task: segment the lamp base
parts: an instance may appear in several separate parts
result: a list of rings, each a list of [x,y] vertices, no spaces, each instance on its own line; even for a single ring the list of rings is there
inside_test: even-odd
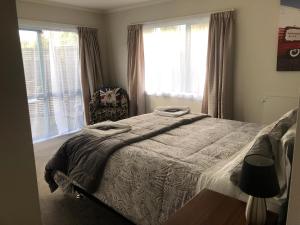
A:
[[[265,225],[266,223],[267,210],[266,206],[266,202],[264,198],[258,198],[251,196],[249,196],[246,209],[246,220],[248,225]]]

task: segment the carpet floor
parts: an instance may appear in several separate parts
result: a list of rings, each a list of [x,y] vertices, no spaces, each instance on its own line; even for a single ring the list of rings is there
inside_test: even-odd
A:
[[[34,144],[34,149],[37,175],[38,187],[42,220],[44,225],[134,225],[116,212],[102,204],[97,203],[86,198],[77,199],[70,195],[64,194],[60,189],[51,194],[46,182],[44,180],[44,169],[47,162],[58,149],[64,141],[68,139],[71,136],[64,136],[43,142]]]

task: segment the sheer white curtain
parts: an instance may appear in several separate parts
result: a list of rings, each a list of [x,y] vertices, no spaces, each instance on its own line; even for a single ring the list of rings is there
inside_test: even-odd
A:
[[[48,31],[50,30],[37,31],[21,30],[20,35],[25,73],[26,84],[29,107],[33,141],[38,141],[52,137],[72,132],[82,128],[84,121],[84,116],[80,76],[78,37],[77,32]]]
[[[203,95],[206,72],[208,33],[209,20],[208,16],[188,21],[183,21],[150,25],[145,25],[143,33],[144,37],[145,71],[145,89],[147,94],[152,95],[161,95],[196,98],[201,98]]]

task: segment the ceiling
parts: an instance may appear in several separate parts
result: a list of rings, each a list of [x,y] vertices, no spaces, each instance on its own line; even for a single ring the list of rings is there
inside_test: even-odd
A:
[[[96,10],[107,11],[125,8],[131,8],[144,5],[148,5],[157,4],[162,2],[171,1],[169,0],[22,0],[20,1],[28,2],[32,2],[46,4],[56,4],[68,6],[79,7]]]

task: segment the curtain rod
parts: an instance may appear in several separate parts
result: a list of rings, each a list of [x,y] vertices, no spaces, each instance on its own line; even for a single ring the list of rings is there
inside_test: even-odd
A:
[[[144,21],[131,23],[128,25],[136,25],[141,24],[146,25],[156,23],[162,22],[166,22],[174,20],[182,19],[191,18],[198,16],[209,16],[210,14],[224,12],[234,11],[237,9],[233,8],[231,8],[229,9],[221,10],[205,12],[201,12],[184,16],[176,17],[171,17],[163,19],[159,19],[150,21]]]
[[[72,24],[58,23],[50,21],[34,20],[24,19],[20,18],[18,21],[20,29],[25,27],[30,28],[51,28],[56,30],[71,29],[75,29],[78,27],[86,27],[95,29],[99,29],[95,27],[82,25]]]

